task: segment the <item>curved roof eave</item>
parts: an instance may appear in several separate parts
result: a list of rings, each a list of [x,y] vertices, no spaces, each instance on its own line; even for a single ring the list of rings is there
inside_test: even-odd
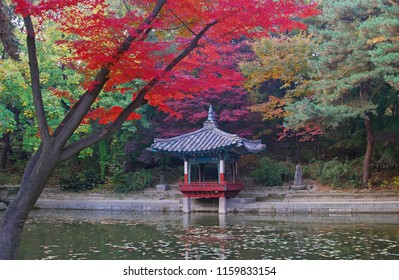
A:
[[[154,139],[154,143],[147,150],[154,152],[163,152],[176,155],[178,156],[207,154],[212,156],[216,153],[219,153],[223,151],[231,151],[240,155],[245,154],[255,153],[263,151],[266,147],[260,140],[251,140],[244,138],[242,138],[236,134],[228,133],[219,129],[214,118],[215,117],[211,106],[208,113],[208,120],[204,122],[204,128],[181,135],[169,138],[161,139],[158,138]]]

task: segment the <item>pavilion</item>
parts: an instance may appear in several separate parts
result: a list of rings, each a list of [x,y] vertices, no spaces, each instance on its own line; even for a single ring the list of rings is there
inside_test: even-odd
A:
[[[241,155],[256,153],[263,151],[266,147],[260,140],[249,140],[220,130],[215,119],[215,113],[210,105],[207,119],[204,123],[203,128],[189,133],[174,137],[165,139],[155,139],[154,142],[148,150],[155,152],[160,152],[182,158],[184,162],[184,182],[179,182],[179,186],[180,190],[183,194],[183,212],[188,213],[191,211],[190,206],[190,198],[219,198],[219,213],[227,213],[227,198],[235,197],[244,187],[243,183],[236,181],[237,177],[237,162]]]

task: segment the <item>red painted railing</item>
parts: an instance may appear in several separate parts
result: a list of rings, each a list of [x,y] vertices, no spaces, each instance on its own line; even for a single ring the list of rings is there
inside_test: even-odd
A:
[[[244,187],[243,183],[223,182],[225,183],[213,182],[193,182],[189,183],[179,182],[178,184],[181,191],[185,197],[202,198],[208,198],[229,197],[233,197],[237,195]]]

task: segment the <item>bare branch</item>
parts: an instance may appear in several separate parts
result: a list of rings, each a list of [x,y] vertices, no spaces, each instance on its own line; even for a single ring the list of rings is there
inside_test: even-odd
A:
[[[126,1],[127,0],[122,0],[123,4],[124,5],[126,10],[128,11],[126,12],[131,12],[131,9],[129,5]]]
[[[182,20],[168,5],[168,10],[181,22],[183,26],[187,28],[187,30],[189,30],[193,35],[197,35],[187,24],[187,23]]]
[[[163,30],[168,31],[172,31],[180,29],[185,27],[185,25],[183,24],[181,25],[165,29]]]
[[[237,27],[228,32],[223,34],[220,36],[216,38],[211,40],[206,40],[202,45],[201,43],[201,47],[205,47],[207,44],[212,43],[217,43],[217,41],[235,32],[241,28],[242,27]]]

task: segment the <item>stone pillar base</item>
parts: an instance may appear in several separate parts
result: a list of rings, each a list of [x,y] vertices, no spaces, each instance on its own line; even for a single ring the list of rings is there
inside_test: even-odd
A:
[[[182,209],[183,213],[190,213],[191,211],[190,202],[190,198],[188,197],[183,197],[183,205]]]
[[[219,200],[219,214],[226,214],[227,212],[227,198],[225,197],[220,197]]]

